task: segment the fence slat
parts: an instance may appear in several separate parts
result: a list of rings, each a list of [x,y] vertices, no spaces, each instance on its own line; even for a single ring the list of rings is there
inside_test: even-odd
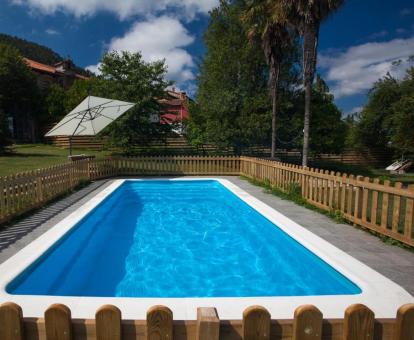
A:
[[[412,199],[407,199],[406,202],[405,218],[404,229],[404,235],[407,240],[411,240],[412,234],[413,219],[414,211],[414,200]],[[408,190],[410,190],[414,192],[414,184],[412,184],[408,186]]]
[[[355,304],[348,307],[345,312],[344,324],[343,331],[343,340],[372,340],[374,335],[374,314],[369,308],[364,305],[360,304]]]
[[[395,340],[410,340],[414,339],[414,304],[407,304],[400,307],[397,312],[397,316],[395,332]]]
[[[264,307],[258,306],[253,306],[246,309],[243,313],[242,332],[243,336],[243,340],[266,340],[270,339],[270,314]]]
[[[219,340],[220,326],[220,321],[218,317],[217,312],[215,308],[197,308],[197,340]]]
[[[60,304],[52,304],[45,312],[44,319],[45,317],[46,339],[48,340],[72,340],[72,335],[71,312],[67,306]]]
[[[320,340],[322,337],[322,326],[323,318],[322,314],[319,309],[312,305],[306,305],[298,307],[295,311],[294,315],[293,332],[293,340]]]
[[[0,340],[23,340],[24,338],[22,316],[22,310],[20,306],[14,303],[5,303],[0,306]]]
[[[96,338],[98,340],[121,340],[121,312],[116,306],[110,305],[105,305],[98,309],[95,316]]]
[[[147,315],[147,340],[173,340],[173,314],[171,310],[167,307],[163,306],[153,306],[148,310]]]
[[[385,229],[386,227],[387,229],[388,221],[388,214],[389,198],[389,194],[385,192],[383,192],[382,199],[381,219],[381,227]],[[383,185],[387,187],[390,186],[390,182],[389,180],[385,180]]]

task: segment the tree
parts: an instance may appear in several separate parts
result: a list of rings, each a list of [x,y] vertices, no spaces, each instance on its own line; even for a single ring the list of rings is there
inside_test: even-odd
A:
[[[42,125],[46,125],[58,122],[67,112],[65,107],[66,97],[66,93],[62,86],[57,84],[53,84],[49,86],[49,87],[45,96],[44,103],[45,111],[42,118]]]
[[[370,91],[367,103],[353,125],[348,138],[352,142],[352,146],[380,150],[384,152],[392,152],[399,156],[414,155],[414,140],[412,133],[414,126],[414,67],[411,67],[407,72],[405,77],[401,80],[395,78],[389,74],[378,80]]]
[[[312,89],[312,97],[313,117],[314,123],[311,132],[310,140],[311,152],[313,156],[317,156],[323,153],[339,153],[343,150],[348,129],[347,124],[343,121],[341,112],[335,104],[333,95],[329,94],[329,88],[320,76],[318,75]],[[304,99],[303,90],[294,93],[289,101],[292,105],[284,110],[280,118],[281,122],[278,132],[280,139],[279,143],[285,148],[290,149],[297,149],[303,146],[302,134],[304,117],[302,113],[304,108]]]
[[[34,132],[38,116],[40,111],[39,102],[40,95],[37,86],[35,77],[29,69],[16,48],[9,45],[0,45],[0,109],[5,117],[19,118],[19,122],[24,122],[18,127],[23,129],[29,127],[31,131],[30,135],[34,136]]]
[[[169,124],[155,124],[150,121],[153,116],[158,117],[161,111],[161,106],[158,100],[165,97],[167,87],[173,83],[165,80],[167,69],[164,60],[152,62],[145,62],[139,52],[135,53],[123,52],[110,52],[103,56],[100,69],[101,74],[95,82],[91,83],[93,91],[106,97],[135,103],[134,107],[103,131],[108,136],[112,145],[120,147],[127,153],[133,152],[133,145],[149,143],[151,140],[165,137],[170,130]]]
[[[250,0],[248,6],[244,11],[242,18],[247,27],[247,31],[250,41],[260,40],[261,44],[269,70],[269,89],[272,100],[272,126],[271,149],[271,158],[275,158],[276,150],[276,139],[278,107],[278,92],[280,75],[282,66],[292,49],[292,40],[291,33],[287,30],[286,22],[276,16],[274,12],[274,0]]]
[[[414,138],[413,134],[414,128],[414,67],[410,67],[407,71],[405,78],[400,83],[401,98],[392,105],[393,115],[391,119],[392,130],[391,142],[392,147],[400,154],[403,156],[408,154],[409,155],[414,156]]]
[[[305,91],[304,126],[303,154],[302,165],[306,167],[308,163],[309,149],[311,111],[311,105],[312,85],[315,75],[317,59],[317,53],[320,25],[327,17],[335,11],[343,4],[344,0],[280,0],[274,2],[276,7],[276,11],[280,16],[289,20],[297,29],[303,37],[303,80]]]
[[[194,103],[190,108],[190,120],[187,132],[191,143],[196,145],[211,144],[222,150],[230,148],[236,153],[244,153],[250,145],[269,145],[271,130],[271,108],[268,88],[269,72],[263,51],[246,42],[247,31],[241,21],[241,14],[245,9],[243,0],[239,1],[221,1],[219,6],[210,13],[210,22],[204,37],[206,51],[204,59],[200,66],[200,72],[197,80],[198,90]],[[280,110],[286,106],[284,92],[295,84],[296,76],[292,67],[293,60],[289,60],[284,63],[281,70],[279,91],[281,95],[279,99]]]

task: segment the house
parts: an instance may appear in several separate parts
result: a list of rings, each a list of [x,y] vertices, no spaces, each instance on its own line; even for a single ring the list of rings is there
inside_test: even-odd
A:
[[[61,61],[53,65],[47,65],[24,57],[24,60],[32,71],[36,76],[38,85],[41,90],[45,90],[52,84],[57,84],[61,85],[65,89],[70,88],[74,81],[78,79],[85,80],[89,78],[79,74],[74,70],[74,65],[72,61],[68,60]]]
[[[173,88],[167,91],[166,98],[159,100],[163,107],[163,112],[160,116],[159,121],[162,124],[172,124],[176,125],[173,130],[181,135],[183,132],[183,122],[189,118],[189,104],[191,100],[186,93],[187,92],[177,91]]]

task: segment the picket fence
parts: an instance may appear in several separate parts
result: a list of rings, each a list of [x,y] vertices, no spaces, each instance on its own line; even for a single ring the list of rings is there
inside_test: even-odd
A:
[[[146,320],[122,320],[121,312],[116,306],[106,305],[97,310],[94,320],[72,319],[70,310],[67,306],[60,304],[54,304],[45,311],[44,318],[23,318],[22,308],[14,303],[5,303],[0,306],[0,339],[5,340],[82,340],[94,339],[99,340],[208,340],[264,340],[277,339],[310,340],[412,340],[414,336],[414,303],[401,306],[397,312],[395,319],[375,319],[374,313],[366,306],[359,304],[349,306],[345,311],[343,319],[323,319],[322,313],[314,305],[303,305],[296,309],[292,320],[272,320],[270,314],[263,306],[253,306],[246,309],[241,316],[241,320],[220,320],[215,308],[197,308],[197,320],[182,321],[173,319],[173,312],[166,306],[154,306],[147,311]]]
[[[0,223],[4,223],[32,209],[40,207],[59,196],[74,190],[82,182],[120,176],[146,176],[225,175],[240,175],[264,182],[283,191],[298,190],[300,195],[310,204],[324,210],[337,212],[349,222],[402,242],[410,246],[414,246],[413,227],[414,195],[414,186],[403,187],[402,183],[391,185],[389,181],[382,183],[377,179],[366,178],[316,169],[303,168],[295,165],[257,158],[232,156],[147,156],[149,157],[97,159],[84,160],[4,177],[0,177]]]
[[[255,158],[241,157],[241,163],[240,174],[244,176],[264,182],[285,192],[300,190],[300,195],[309,203],[314,206],[327,211],[337,211],[347,221],[404,243],[410,246],[414,246],[413,230],[414,184],[404,189],[402,183],[398,182],[393,185],[387,180],[381,185],[379,179],[337,173],[319,169],[305,168],[295,165]]]

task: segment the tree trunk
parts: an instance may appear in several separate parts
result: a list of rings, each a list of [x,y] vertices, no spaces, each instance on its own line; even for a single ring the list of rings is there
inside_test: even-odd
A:
[[[304,35],[303,54],[304,62],[303,60],[304,74],[305,102],[304,123],[304,134],[302,160],[302,166],[308,166],[309,148],[310,133],[311,113],[311,105],[312,85],[316,68],[317,52],[319,29],[319,24],[310,24],[305,27]]]
[[[302,158],[302,164],[304,167],[308,166],[309,145],[310,129],[311,112],[310,110],[311,100],[312,84],[313,83],[309,82],[305,85],[305,103],[304,124],[304,128],[303,132],[304,134]]]
[[[277,112],[278,88],[280,69],[280,65],[275,65],[272,74],[271,94],[272,98],[272,125],[271,148],[271,158],[274,159],[276,155],[276,142],[277,116]]]

